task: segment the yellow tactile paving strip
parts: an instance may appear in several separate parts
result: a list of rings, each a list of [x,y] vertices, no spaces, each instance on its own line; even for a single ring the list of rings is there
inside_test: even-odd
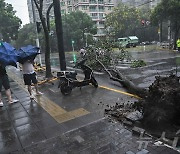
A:
[[[82,108],[79,108],[79,109],[71,111],[72,112],[69,112],[59,115],[55,117],[59,123],[65,122],[65,121],[73,119],[84,115],[88,114],[90,113],[86,110]]]
[[[90,112],[82,108],[81,108],[68,112],[55,103],[53,102],[43,95],[41,96],[37,96],[35,97],[35,101],[46,111],[59,123],[65,122],[84,115],[89,114]],[[16,83],[17,82],[26,92],[27,90],[27,89],[23,82],[23,79],[19,77],[14,73],[9,71],[7,71],[10,78],[14,79]]]

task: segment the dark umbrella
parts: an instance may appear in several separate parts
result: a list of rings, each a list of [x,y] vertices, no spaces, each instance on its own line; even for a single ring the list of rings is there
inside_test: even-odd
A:
[[[0,63],[5,66],[10,65],[17,67],[16,63],[18,59],[19,56],[18,55],[15,48],[8,43],[4,42],[1,42],[0,45]]]
[[[21,47],[17,52],[19,56],[19,60],[18,61],[19,63],[23,63],[28,60],[34,60],[37,55],[40,54],[40,48],[35,46],[29,45],[25,47]]]

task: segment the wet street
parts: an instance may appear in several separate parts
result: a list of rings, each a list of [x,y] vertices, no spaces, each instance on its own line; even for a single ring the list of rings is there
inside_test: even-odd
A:
[[[58,80],[42,84],[38,87],[45,94],[41,96],[36,96],[33,101],[30,100],[26,88],[23,83],[21,71],[12,67],[8,69],[8,74],[11,79],[11,88],[13,93],[13,97],[19,99],[19,103],[8,105],[6,101],[5,93],[3,90],[3,95],[4,107],[0,107],[0,153],[4,154],[9,153],[15,153],[19,154],[23,153],[52,154],[86,154],[90,153],[109,154],[144,154],[148,153],[155,154],[172,154],[179,153],[172,148],[164,145],[158,146],[155,143],[155,138],[151,136],[143,136],[147,138],[147,146],[141,145],[142,141],[139,137],[140,133],[135,133],[128,127],[118,122],[109,122],[107,117],[103,114],[105,109],[118,103],[133,103],[137,98],[133,94],[129,94],[120,84],[114,81],[111,81],[107,75],[103,73],[95,72],[95,76],[100,87],[96,88],[90,85],[85,87],[73,89],[71,94],[67,96],[62,95],[58,87]],[[132,55],[135,59],[144,59],[148,66],[141,68],[130,68],[128,63],[126,64],[119,64],[117,67],[138,86],[146,88],[154,81],[156,75],[168,75],[172,73],[177,73],[178,77],[180,74],[180,53],[164,50],[163,51],[139,52],[133,52]],[[60,68],[54,64],[53,68],[54,76],[56,76],[56,72]],[[82,79],[83,75],[78,69],[78,79]],[[39,82],[43,77],[43,73],[38,73]]]

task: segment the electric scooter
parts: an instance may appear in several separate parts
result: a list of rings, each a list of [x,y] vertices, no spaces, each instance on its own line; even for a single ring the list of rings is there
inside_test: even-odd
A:
[[[77,72],[75,71],[63,71],[57,72],[57,76],[59,79],[59,83],[58,88],[60,88],[62,94],[65,95],[69,95],[71,92],[73,88],[80,87],[80,88],[87,85],[92,84],[96,89],[98,86],[98,84],[94,76],[93,71],[89,66],[85,65],[86,58],[80,61],[81,62],[76,63],[75,67],[77,67],[83,70],[84,76],[85,74],[84,80],[81,81],[76,78],[77,74]]]

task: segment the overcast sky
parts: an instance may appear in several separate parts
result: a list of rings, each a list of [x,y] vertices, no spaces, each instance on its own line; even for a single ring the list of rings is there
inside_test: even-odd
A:
[[[29,23],[29,17],[28,13],[27,0],[5,0],[6,3],[12,4],[13,7],[16,12],[16,16],[18,16],[22,21],[22,25],[24,25],[28,23]]]

